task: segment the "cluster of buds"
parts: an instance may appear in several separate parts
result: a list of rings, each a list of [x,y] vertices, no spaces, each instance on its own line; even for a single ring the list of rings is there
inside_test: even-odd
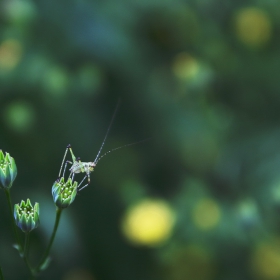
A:
[[[27,199],[26,203],[22,200],[20,204],[15,204],[14,209],[14,216],[17,226],[24,232],[29,232],[36,228],[39,224],[39,204],[35,203],[34,208],[29,199]],[[70,178],[66,181],[63,177],[54,182],[52,189],[52,193],[53,199],[57,207],[61,209],[66,208],[73,202],[76,196],[78,188],[78,183]],[[17,175],[17,169],[14,158],[8,153],[4,154],[2,150],[0,150],[0,187],[8,190],[10,189]]]
[[[26,202],[22,200],[20,204],[15,204],[14,209],[14,216],[17,226],[24,232],[29,232],[38,227],[39,223],[40,223],[39,218],[39,204],[35,202],[34,208],[31,204],[30,200],[28,198]]]
[[[76,196],[77,192],[78,185],[77,181],[73,182],[71,178],[69,178],[65,183],[64,177],[62,177],[56,181],[55,182],[52,187],[52,193],[53,199],[57,207],[61,209],[66,208],[73,202]]]
[[[17,175],[17,168],[14,159],[9,154],[9,153],[4,154],[2,150],[0,150],[0,182],[3,188],[7,189],[11,188],[12,185]]]
[[[29,233],[40,225],[39,214],[39,203],[36,202],[33,207],[29,199],[26,200],[14,205],[14,216],[15,224],[26,234],[26,242],[23,250],[21,243],[18,237],[16,229],[15,232],[17,243],[15,247],[19,252],[22,257],[24,257],[32,275],[45,268],[49,262],[48,254],[52,244],[59,221],[61,210],[68,207],[75,199],[78,189],[78,183],[70,177],[66,180],[62,177],[55,181],[52,187],[52,194],[54,202],[59,210],[57,213],[55,225],[52,237],[43,259],[37,269],[31,269],[26,258],[28,250],[28,233]],[[4,189],[12,212],[10,193],[10,189],[17,175],[17,169],[14,158],[12,158],[8,152],[4,154],[2,150],[0,150],[0,188]],[[0,277],[2,279],[1,274]]]

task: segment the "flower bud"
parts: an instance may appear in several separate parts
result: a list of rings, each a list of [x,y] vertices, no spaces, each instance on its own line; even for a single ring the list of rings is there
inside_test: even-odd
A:
[[[0,188],[2,184],[2,187],[7,189],[11,188],[12,184],[16,177],[17,173],[17,168],[14,159],[7,152],[5,156],[2,150],[0,150]]]
[[[63,177],[59,179],[53,184],[52,191],[53,199],[57,207],[62,209],[63,208],[67,208],[74,200],[76,196],[77,192],[77,185],[78,185],[76,181],[73,183],[71,178],[69,178],[65,183],[64,181],[64,177]]]
[[[14,216],[17,226],[24,232],[29,232],[36,228],[39,224],[39,204],[37,203],[36,202],[33,208],[29,199],[27,199],[26,203],[22,200],[20,204],[15,204],[14,209]]]

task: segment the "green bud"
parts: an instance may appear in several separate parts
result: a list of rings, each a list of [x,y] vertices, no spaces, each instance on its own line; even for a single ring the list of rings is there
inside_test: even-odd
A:
[[[14,209],[14,216],[17,226],[24,232],[29,232],[36,228],[39,224],[40,223],[39,218],[39,204],[37,203],[36,202],[33,208],[29,199],[27,199],[26,203],[22,200],[20,204],[15,204]]]
[[[7,189],[11,188],[12,184],[16,177],[17,173],[17,168],[14,159],[7,152],[5,156],[2,150],[0,150],[0,188],[2,184],[2,187]]]
[[[65,183],[64,178],[64,176],[56,181],[55,182],[52,187],[52,191],[53,199],[57,207],[63,209],[63,208],[67,208],[74,200],[76,196],[77,192],[77,185],[78,185],[76,181],[73,183],[71,178],[69,178]]]

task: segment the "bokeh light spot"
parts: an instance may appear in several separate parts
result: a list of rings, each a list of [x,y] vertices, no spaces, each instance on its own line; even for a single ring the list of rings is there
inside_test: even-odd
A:
[[[186,138],[182,138],[182,154],[186,163],[192,168],[200,172],[204,172],[206,170],[213,167],[218,158],[220,146],[218,136],[212,131],[206,128],[197,128],[191,132],[193,133],[188,134]]]
[[[199,200],[195,207],[194,206],[193,215],[193,220],[195,224],[199,229],[204,230],[208,230],[213,228],[217,226],[221,218],[221,211],[218,205],[214,200],[208,198],[204,198],[200,200]]]
[[[276,241],[276,244],[270,243],[265,243],[261,244],[257,247],[253,253],[252,260],[252,265],[253,273],[256,275],[258,279],[273,280],[280,279],[280,243]]]
[[[4,12],[6,17],[8,18],[10,22],[23,25],[21,24],[27,23],[33,19],[35,18],[37,12],[34,4],[32,1],[28,0],[23,1],[19,0],[8,0],[4,5]]]
[[[187,53],[180,53],[175,57],[173,62],[172,69],[176,77],[184,80],[188,80],[193,78],[198,74],[199,70],[199,64],[197,60],[193,57]]]
[[[35,113],[33,108],[29,103],[23,102],[18,102],[20,101],[10,104],[4,111],[4,119],[6,122],[7,126],[17,132],[24,132],[30,129],[31,128],[35,121]]]
[[[249,229],[255,226],[259,221],[259,217],[258,208],[256,202],[252,199],[248,199],[241,201],[237,206],[237,215],[241,225],[243,227],[246,229]]]
[[[205,248],[199,245],[192,244],[184,248],[181,248],[174,252],[168,257],[170,257],[167,270],[168,279],[177,280],[195,279],[196,280],[207,280],[214,279],[213,276],[215,273],[215,268],[211,256],[210,252]]]
[[[259,47],[264,45],[270,40],[272,31],[272,26],[271,21],[268,15],[263,10],[253,7],[240,10],[237,14],[235,19],[235,23],[236,35],[241,42],[246,45],[252,47]]]
[[[159,245],[168,239],[171,235],[175,220],[175,215],[173,211],[169,205],[165,201],[161,200],[157,200],[145,199],[128,210],[124,218],[122,226],[123,232],[128,239],[132,242],[136,244],[148,245],[152,246]]]
[[[14,69],[18,64],[22,56],[22,47],[21,43],[17,40],[13,39],[8,39],[3,42],[0,46],[0,71],[8,71]]]
[[[51,67],[46,73],[44,77],[43,84],[44,87],[47,92],[53,96],[57,97],[61,97],[65,95],[69,80],[67,72],[62,67],[54,66],[56,67]]]
[[[100,68],[96,65],[85,65],[85,66],[81,68],[78,74],[78,80],[80,87],[83,91],[87,93],[92,94],[101,86],[103,79],[103,74]]]
[[[63,280],[93,280],[95,279],[91,273],[91,272],[85,269],[76,267],[68,271],[67,272],[63,277]]]

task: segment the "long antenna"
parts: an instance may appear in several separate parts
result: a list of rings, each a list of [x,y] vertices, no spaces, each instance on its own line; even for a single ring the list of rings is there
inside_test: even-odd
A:
[[[100,154],[102,150],[106,140],[111,128],[113,122],[118,109],[120,104],[120,100],[121,102],[120,98],[119,98],[115,109],[112,117],[108,128],[105,136],[101,146],[96,157],[94,161],[95,165],[97,163],[99,159],[98,159]]]
[[[93,162],[96,164],[105,156],[110,153],[119,149],[134,145],[147,141],[151,139],[151,138],[152,137],[148,138],[135,142],[131,143],[115,148],[112,149],[108,151],[101,156],[100,156],[96,162]]]

